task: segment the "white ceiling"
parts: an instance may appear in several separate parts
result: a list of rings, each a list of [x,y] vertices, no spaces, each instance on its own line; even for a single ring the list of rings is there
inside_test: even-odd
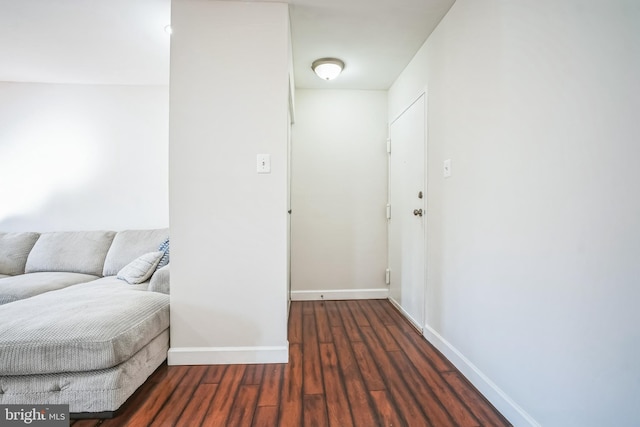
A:
[[[169,35],[164,32],[164,27],[170,23],[170,0],[0,0],[0,81],[18,81],[68,83],[123,84],[167,84],[169,65]]]
[[[312,88],[388,89],[452,5],[455,0],[290,0],[295,80],[298,87]],[[337,57],[347,64],[341,76],[330,82],[323,81],[313,74],[310,68],[313,61],[323,57]]]
[[[170,22],[170,0],[0,0],[0,81],[102,84],[167,84],[169,71],[169,36],[163,30]],[[387,89],[407,64],[455,0],[288,0],[290,5],[296,87],[305,88],[376,89]],[[313,60],[327,56],[338,57],[347,64],[339,79],[329,82],[319,80],[309,68]]]

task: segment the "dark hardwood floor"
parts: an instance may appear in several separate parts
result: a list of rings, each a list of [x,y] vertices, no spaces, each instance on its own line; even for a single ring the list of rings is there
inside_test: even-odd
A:
[[[213,426],[218,427],[251,426],[269,427],[278,426],[386,427],[505,426],[510,425],[457,370],[406,321],[388,301],[378,300],[292,302],[289,323],[290,360],[288,364],[255,365],[161,366],[124,406],[117,418],[102,420],[72,420],[72,427],[103,426]]]

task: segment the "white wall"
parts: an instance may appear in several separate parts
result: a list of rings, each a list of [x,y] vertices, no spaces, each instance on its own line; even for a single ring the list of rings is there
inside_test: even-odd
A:
[[[640,327],[640,285],[640,169],[636,164],[640,154],[640,84],[640,3],[628,1],[538,1],[458,0],[389,92],[389,115],[394,115],[427,84],[429,125],[427,334],[516,425],[573,426],[631,426],[640,424]],[[442,179],[442,160],[452,159],[452,178]]]
[[[387,159],[386,148],[387,128],[386,91],[296,90],[296,122],[293,129],[292,220],[292,299],[320,299],[320,294],[326,299],[335,298],[386,297],[388,288],[384,281],[387,264],[386,221],[385,217],[387,198]]]
[[[168,226],[168,86],[126,86],[25,83],[0,82],[0,218],[0,231],[39,231],[93,229],[159,228]]]
[[[172,2],[172,16],[170,138],[170,209],[172,240],[171,348],[169,355],[169,364],[282,362],[288,359],[287,325],[287,164],[289,37],[288,9],[286,4],[184,0]],[[271,154],[271,174],[256,174],[256,156],[259,152]]]

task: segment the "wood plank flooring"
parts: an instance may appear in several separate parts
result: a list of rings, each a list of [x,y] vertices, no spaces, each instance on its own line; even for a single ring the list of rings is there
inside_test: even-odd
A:
[[[361,300],[357,301],[330,301],[292,302],[289,321],[290,360],[288,364],[191,366],[161,366],[124,406],[117,418],[102,420],[89,419],[72,421],[72,427],[174,426],[257,427],[310,427],[314,426],[347,427],[405,426],[410,427],[469,427],[510,425],[458,371],[406,321],[387,300]]]

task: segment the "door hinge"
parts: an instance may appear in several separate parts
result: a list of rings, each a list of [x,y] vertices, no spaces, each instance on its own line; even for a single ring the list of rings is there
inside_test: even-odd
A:
[[[385,282],[388,286],[390,283],[390,270],[388,267],[385,272]]]
[[[391,206],[392,205],[388,204],[386,206],[386,217],[387,219],[391,219]]]
[[[391,152],[391,139],[389,138],[387,138],[387,153],[390,154]]]

